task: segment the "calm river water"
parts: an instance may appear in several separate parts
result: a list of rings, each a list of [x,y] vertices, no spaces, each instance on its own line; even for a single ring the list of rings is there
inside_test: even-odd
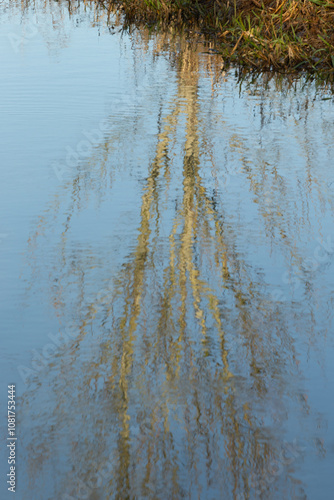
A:
[[[108,23],[105,11],[88,1],[4,0],[0,6],[0,126],[1,148],[0,221],[1,431],[6,445],[7,384],[17,383],[17,499],[112,499],[332,499],[334,487],[334,106],[331,92],[301,79],[296,82],[264,76],[253,81],[251,75],[242,81],[234,69],[225,71],[216,52],[195,33],[182,36],[173,32],[154,34],[145,29],[122,30],[122,19],[112,12]],[[12,498],[6,483],[8,450],[2,447],[0,499]]]

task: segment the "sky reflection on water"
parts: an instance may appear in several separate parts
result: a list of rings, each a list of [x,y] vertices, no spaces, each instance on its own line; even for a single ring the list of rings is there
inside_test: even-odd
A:
[[[1,311],[4,363],[0,373],[3,385],[16,380],[21,398],[18,413],[20,470],[19,498],[197,498],[214,499],[291,498],[330,499],[333,486],[334,444],[333,421],[333,302],[334,298],[333,163],[333,103],[313,84],[278,82],[265,76],[253,83],[239,81],[236,71],[221,72],[221,59],[208,53],[208,45],[169,33],[150,36],[146,29],[122,34],[117,17],[110,32],[102,12],[88,2],[36,2],[22,10],[20,2],[5,2],[10,9],[1,11],[3,29],[1,63],[8,70],[2,82],[0,132],[4,140],[1,197],[4,218],[0,251],[3,281]],[[15,52],[7,35],[24,32],[24,25],[37,22],[37,31]]]

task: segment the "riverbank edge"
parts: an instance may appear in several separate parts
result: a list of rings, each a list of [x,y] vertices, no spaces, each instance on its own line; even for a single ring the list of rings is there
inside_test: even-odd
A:
[[[97,0],[110,11],[115,7],[122,11],[126,23],[143,23],[165,27],[172,24],[199,30],[203,34],[215,41],[217,49],[221,54],[225,64],[236,64],[258,71],[273,71],[290,74],[303,71],[327,81],[334,82],[334,1],[320,0],[268,0],[234,0],[230,1],[211,0]]]

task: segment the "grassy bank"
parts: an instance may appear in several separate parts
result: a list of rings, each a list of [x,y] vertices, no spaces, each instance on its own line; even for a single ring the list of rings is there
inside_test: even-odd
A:
[[[128,22],[171,23],[182,24],[199,30],[216,39],[220,50],[226,62],[234,62],[260,70],[272,70],[288,72],[307,70],[332,81],[334,77],[334,0],[182,0],[105,0],[101,2],[108,8],[116,5],[121,8]]]

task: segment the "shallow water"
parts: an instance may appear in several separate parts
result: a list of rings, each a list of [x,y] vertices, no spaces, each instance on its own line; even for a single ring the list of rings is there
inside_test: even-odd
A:
[[[333,262],[334,246],[334,110],[330,92],[304,81],[240,78],[236,70],[223,71],[221,60],[201,38],[170,33],[151,34],[145,29],[122,32],[120,18],[113,13],[108,25],[105,13],[88,2],[58,2],[37,0],[26,3],[6,0],[0,6],[1,206],[0,244],[1,298],[1,393],[5,409],[7,384],[16,382],[19,397],[17,411],[17,499],[191,498],[210,499],[331,499],[334,485],[334,356],[333,325],[334,283]],[[1,455],[1,498],[10,498],[6,485],[7,453]]]

